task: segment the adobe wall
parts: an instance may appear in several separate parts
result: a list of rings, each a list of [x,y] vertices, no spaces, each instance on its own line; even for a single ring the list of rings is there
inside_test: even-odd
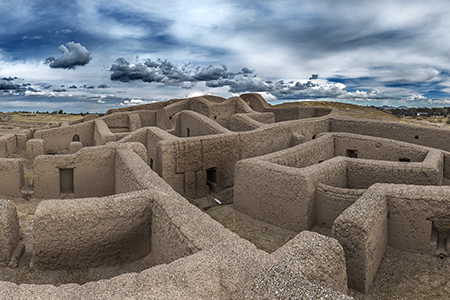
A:
[[[416,252],[429,255],[435,255],[442,254],[436,252],[436,245],[432,240],[432,222],[426,218],[447,220],[449,218],[450,204],[449,187],[436,187],[428,186],[420,187],[416,186],[396,185],[396,186],[386,186],[386,195],[388,203],[389,212],[388,223],[389,230],[388,235],[388,244],[393,247],[405,251],[412,252]],[[446,251],[450,250],[444,249],[443,255],[448,255]]]
[[[206,186],[207,170],[215,168],[216,180],[214,190],[219,191],[234,184],[234,166],[240,159],[262,155],[291,147],[293,131],[302,136],[304,140],[310,140],[321,132],[328,130],[328,122],[324,119],[319,120],[291,121],[281,126],[274,126],[268,125],[252,131],[222,135],[210,135],[185,139],[161,140],[157,145],[158,156],[156,160],[161,162],[161,176],[179,193],[195,198],[199,198],[207,195],[208,187]]]
[[[146,111],[128,112],[124,112],[107,115],[99,119],[105,122],[105,123],[113,133],[130,132],[137,130],[144,126],[156,126],[156,111]]]
[[[446,186],[441,187],[393,184],[378,184],[372,186],[352,205],[340,215],[335,221],[332,228],[332,236],[337,239],[343,247],[346,254],[347,268],[349,286],[363,292],[367,291],[375,275],[387,245],[403,251],[419,253],[427,255],[448,255],[450,250],[445,242],[448,232],[436,238],[433,226],[433,220],[448,222],[448,212],[450,208],[449,194],[450,188]]]
[[[174,115],[175,123],[174,129],[169,131],[168,132],[178,137],[191,137],[209,135],[224,133],[231,133],[229,130],[223,127],[216,122],[207,117],[196,112],[190,111],[183,111]]]
[[[427,185],[441,185],[443,178],[443,157],[439,150],[430,150],[422,163],[395,162],[385,161],[363,160],[359,159],[355,160],[350,160],[348,166],[348,187],[356,189],[365,189],[376,183],[389,183],[404,184]]]
[[[91,197],[100,197],[115,194],[115,180],[114,175],[115,165],[114,161],[115,155],[115,149],[110,146],[101,146],[93,148],[82,148],[77,153],[68,155],[39,156],[34,159],[34,187],[35,197],[40,198],[60,198],[62,193],[73,193],[76,198]],[[60,182],[61,174],[61,169],[73,170],[73,177],[72,191],[61,191],[62,187]]]
[[[116,137],[111,131],[106,124],[102,119],[96,119],[98,120],[94,120],[94,145],[96,146],[100,145],[104,145],[108,142],[112,142],[116,141]]]
[[[348,293],[346,265],[344,250],[337,240],[314,232],[306,231],[302,231],[272,254],[275,259],[284,260],[289,260],[290,269],[297,269],[309,279],[314,281],[320,284],[331,288],[344,294]]]
[[[334,156],[347,156],[347,150],[357,150],[356,154],[357,158],[388,161],[393,161],[408,160],[411,162],[422,162],[428,153],[428,151],[422,147],[393,140],[375,138],[373,137],[344,133],[346,134],[333,133],[334,139]]]
[[[271,124],[275,122],[275,117],[273,113],[261,113],[242,113],[234,114],[231,118],[229,123],[229,127],[231,131],[240,132],[244,131],[248,131],[264,126],[261,124]]]
[[[379,137],[421,145],[433,148],[441,149],[446,151],[450,151],[450,132],[447,130],[397,122],[378,121],[361,119],[347,118],[339,118],[331,117],[330,132],[344,132]]]
[[[315,198],[315,214],[314,218],[317,225],[328,228],[331,228],[336,218],[346,209],[352,205],[355,201],[359,199],[366,190],[364,189],[351,189],[332,186],[319,182],[316,187]]]
[[[44,140],[45,153],[59,153],[60,151],[69,149],[71,141],[74,141],[74,137],[77,136],[79,137],[79,141],[86,147],[90,146],[94,146],[94,121],[89,121],[67,127],[62,127],[50,129],[36,131],[34,138]]]
[[[367,292],[377,271],[388,243],[388,206],[385,195],[381,192],[377,192],[375,187],[362,195],[362,197],[342,213],[338,217],[334,222],[332,229],[332,237],[336,239],[342,246],[344,250],[347,268],[348,286],[363,293]]]
[[[0,136],[0,158],[4,158],[8,157],[14,153],[16,151],[17,147],[17,142],[16,135],[12,134],[5,134],[7,135]]]
[[[97,198],[43,201],[37,211],[36,240],[36,256],[33,260],[36,266],[46,267],[69,263],[76,266],[86,264],[92,258],[91,264],[112,264],[129,258],[147,247],[145,224],[150,210],[151,233],[150,254],[154,262],[159,265],[141,272],[126,274],[107,280],[92,282],[82,285],[70,284],[57,287],[49,285],[17,285],[0,281],[0,298],[27,298],[38,297],[48,299],[75,298],[130,298],[207,299],[240,299],[249,296],[255,298],[296,297],[307,294],[314,298],[347,299],[344,295],[316,284],[311,279],[345,292],[343,254],[334,240],[315,234],[295,238],[295,245],[303,249],[322,249],[316,252],[298,250],[269,255],[225,228],[175,192],[174,187],[194,194],[206,186],[207,168],[216,167],[218,178],[228,184],[228,178],[233,178],[234,164],[237,160],[280,150],[313,139],[321,132],[330,130],[327,118],[313,120],[284,122],[280,128],[271,125],[248,132],[201,136],[188,139],[178,138],[157,127],[137,130],[117,143],[91,148],[84,148],[72,155],[40,156],[35,159],[35,176],[46,179],[50,192],[59,178],[53,174],[60,167],[73,168],[75,195],[77,188],[76,177],[82,175],[86,181],[77,186],[89,191],[88,180],[95,184],[96,189],[119,194],[113,196],[101,195]],[[319,174],[324,181],[339,185],[345,176],[347,158],[335,158],[311,167],[311,174]],[[113,255],[108,257],[105,249],[97,249],[97,255],[87,256],[89,245],[95,247],[107,240],[113,241],[106,246]],[[45,240],[53,240],[60,257],[47,253],[52,247],[44,247]],[[321,164],[337,168],[329,175],[323,172]],[[183,101],[177,100],[148,106],[158,108]],[[89,165],[91,175],[76,174],[77,169],[81,170]],[[190,163],[195,164],[199,154],[200,158],[200,169],[190,169]],[[79,256],[67,250],[72,246],[83,250]],[[308,188],[308,199],[314,196],[315,186],[310,184]],[[54,215],[61,217],[56,224],[47,227]],[[226,110],[220,110],[225,121],[228,117],[228,105]],[[221,98],[204,97],[222,105]],[[244,106],[235,106],[235,112],[246,110]],[[287,285],[290,289],[279,289],[280,282]],[[155,173],[148,165],[152,157]],[[134,114],[128,122],[138,122]],[[323,261],[334,261],[335,265],[323,264]],[[204,106],[217,109],[221,105]],[[308,216],[314,207],[308,206]],[[135,214],[146,217],[133,218]],[[52,232],[52,227],[62,235]],[[289,167],[272,164],[280,168]],[[94,131],[92,126],[92,145]]]
[[[301,119],[317,117],[321,117],[330,114],[333,110],[328,108],[312,107],[301,107],[297,106],[283,107],[274,107],[267,103],[263,97],[259,94],[255,93],[241,94],[240,98],[244,100],[253,110],[260,112],[272,112],[275,116],[275,122],[280,122],[284,121]]]
[[[298,232],[310,229],[313,223],[313,203],[311,195],[314,195],[314,185],[309,179],[307,173],[301,170],[279,165],[256,159],[248,159],[240,161],[236,164],[233,208],[258,220],[263,220],[266,222],[282,228]]]
[[[18,159],[14,159],[0,158],[0,195],[18,197],[22,197],[20,190],[24,184],[24,175],[22,162]]]
[[[152,214],[151,201],[148,193],[142,192],[131,193],[99,198],[90,198],[71,200],[45,200],[39,203],[33,218],[33,254],[31,268],[46,269],[79,268],[95,267],[105,265],[114,265],[134,261],[146,256],[150,251]]]
[[[369,159],[366,155],[371,153],[363,148],[367,146],[362,142],[366,139],[369,143],[377,139],[361,136],[347,135],[346,140],[350,139],[353,146],[364,146],[356,149],[367,159],[334,156],[340,152],[339,146],[335,148],[336,142],[343,136],[328,133],[320,135],[316,139],[300,145],[252,159],[238,161],[235,168],[234,201],[234,208],[259,220],[263,220],[271,224],[294,231],[308,230],[315,224],[329,228],[337,216],[359,198],[363,191],[378,182],[429,185],[441,185],[443,177],[443,157],[440,151],[427,148],[414,146],[410,147],[401,143],[395,145],[386,140],[378,139],[379,143],[390,149],[398,150],[394,155],[404,155],[398,149],[402,147],[412,157],[422,158],[423,153],[428,153],[423,162],[408,162],[386,161]],[[327,185],[326,189],[322,188],[316,191],[316,186],[320,183]],[[375,155],[375,159],[382,156]]]
[[[17,262],[15,260],[14,253],[18,250],[23,250],[23,246],[20,242],[19,229],[19,220],[18,218],[15,204],[12,201],[0,199],[0,266],[5,267],[14,267]]]

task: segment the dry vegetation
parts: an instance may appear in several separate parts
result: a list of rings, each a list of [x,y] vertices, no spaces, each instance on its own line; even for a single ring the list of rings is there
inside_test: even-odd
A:
[[[399,118],[393,115],[389,112],[376,109],[370,107],[338,102],[326,101],[301,101],[295,102],[284,103],[276,106],[283,107],[295,106],[318,107],[332,108],[338,110],[340,115],[350,117],[357,118],[370,119],[384,121],[402,122],[403,123],[416,124],[426,126],[437,126],[443,128],[450,128],[450,118],[445,118],[436,116],[428,117],[424,116]]]
[[[78,120],[84,117],[81,115],[64,114],[40,113],[34,113],[12,112],[7,112],[5,113],[0,113],[0,115],[7,116],[11,116],[11,122],[33,122],[52,123],[56,123],[64,121],[69,121],[67,122]]]

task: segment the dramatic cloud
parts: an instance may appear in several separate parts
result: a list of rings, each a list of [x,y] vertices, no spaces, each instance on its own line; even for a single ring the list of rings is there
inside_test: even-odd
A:
[[[207,67],[201,67],[188,64],[182,67],[178,67],[174,64],[166,60],[159,60],[153,61],[147,58],[144,63],[132,64],[128,63],[124,58],[118,58],[109,70],[112,72],[110,79],[112,80],[125,82],[134,81],[141,81],[149,83],[160,83],[172,86],[178,86],[184,88],[192,88],[199,82],[203,82],[207,88],[213,88],[228,87],[230,93],[261,92],[266,92],[275,96],[280,99],[294,99],[338,97],[346,93],[346,89],[345,85],[340,83],[322,84],[315,83],[310,80],[303,83],[298,81],[286,83],[282,80],[276,82],[266,81],[262,79],[256,74],[255,70],[251,70],[245,67],[238,72],[232,72],[228,70],[227,66],[215,67],[211,65]],[[317,79],[319,75],[313,74],[310,78]]]
[[[179,86],[183,88],[191,88],[195,86],[197,82],[208,82],[214,80],[225,80],[232,79],[236,76],[241,75],[247,75],[253,72],[247,68],[243,68],[241,72],[229,72],[226,66],[216,67],[211,65],[204,68],[187,64],[180,68],[174,64],[166,60],[163,61],[159,59],[155,61],[147,59],[142,63],[134,65],[129,63],[123,58],[118,58],[110,69],[111,73],[110,80],[126,82],[138,80],[150,83],[160,83],[171,86]]]
[[[13,90],[16,92],[23,92],[28,89],[29,91],[31,84],[29,83],[18,83],[14,82],[19,78],[15,77],[2,77],[4,78],[0,78],[0,90],[8,91]]]
[[[12,90],[21,88],[21,85],[15,84],[9,81],[5,80],[0,80],[0,90]]]
[[[51,68],[73,69],[77,66],[83,66],[89,63],[92,58],[90,57],[91,53],[83,46],[79,43],[70,42],[66,45],[71,49],[69,50],[66,46],[62,45],[57,49],[63,53],[61,57],[57,59],[50,57],[46,59],[46,63],[48,63]]]

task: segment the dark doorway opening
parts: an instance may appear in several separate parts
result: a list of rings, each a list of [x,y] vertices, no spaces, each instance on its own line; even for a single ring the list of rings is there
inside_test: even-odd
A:
[[[449,252],[449,246],[450,240],[448,237],[450,233],[450,219],[443,219],[427,218],[427,220],[432,222],[431,242],[432,246],[436,248],[436,255],[442,258],[444,256],[448,256]]]
[[[213,190],[215,193],[217,189],[217,168],[215,167],[210,168],[206,169],[206,177],[207,185],[211,188],[209,189]]]

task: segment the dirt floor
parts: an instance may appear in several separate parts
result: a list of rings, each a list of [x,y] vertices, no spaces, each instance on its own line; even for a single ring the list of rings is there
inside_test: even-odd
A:
[[[433,257],[422,255],[403,252],[390,247],[388,247],[386,251],[373,283],[366,295],[353,291],[348,294],[356,299],[450,299],[450,258],[446,257],[442,259],[438,257]]]

